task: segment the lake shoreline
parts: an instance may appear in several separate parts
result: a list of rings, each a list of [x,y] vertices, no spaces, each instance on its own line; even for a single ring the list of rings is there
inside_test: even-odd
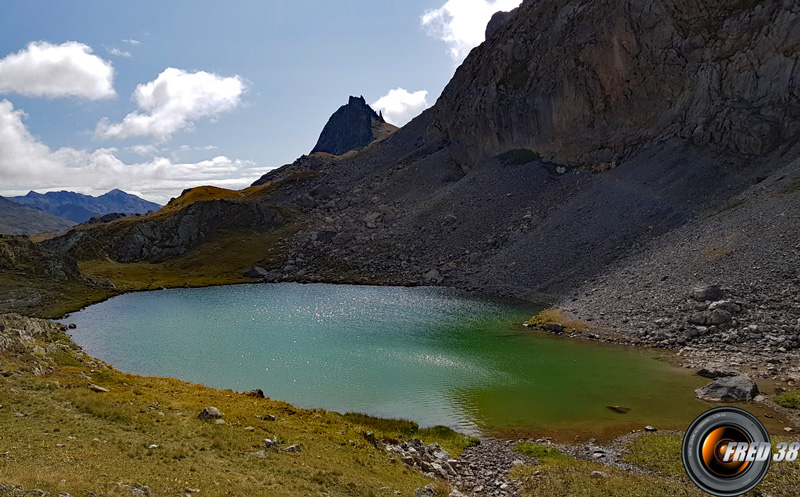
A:
[[[199,294],[187,289],[176,289],[166,294],[155,293],[150,295],[137,294],[130,299],[113,303],[108,302],[101,304],[101,308],[96,308],[89,313],[76,314],[73,321],[78,324],[75,339],[81,346],[97,342],[104,348],[98,349],[90,347],[85,350],[92,355],[98,357],[119,367],[126,371],[130,371],[145,375],[174,376],[191,381],[198,381],[215,387],[232,388],[239,390],[249,390],[253,388],[261,388],[272,397],[282,399],[304,407],[320,407],[342,411],[347,410],[356,410],[380,416],[403,417],[415,420],[424,426],[439,424],[445,424],[451,426],[461,426],[460,422],[455,424],[451,421],[446,421],[442,419],[419,417],[419,413],[412,407],[417,400],[416,398],[421,396],[420,401],[430,402],[423,399],[442,398],[433,404],[437,405],[455,394],[455,399],[460,399],[466,392],[470,397],[456,401],[460,412],[466,406],[468,412],[479,408],[480,416],[484,421],[479,423],[481,432],[486,433],[501,429],[500,427],[507,426],[531,428],[526,432],[533,433],[532,425],[515,421],[506,425],[502,422],[498,424],[498,419],[517,419],[518,414],[512,414],[517,412],[521,413],[520,409],[528,409],[527,405],[531,403],[532,411],[523,417],[519,417],[518,421],[522,421],[526,416],[530,419],[538,419],[541,424],[535,430],[540,432],[549,429],[566,431],[571,428],[565,425],[570,422],[564,420],[576,419],[581,420],[587,416],[591,416],[592,423],[596,422],[595,412],[603,418],[610,418],[602,422],[603,426],[617,424],[622,422],[626,425],[626,429],[617,429],[614,436],[626,431],[628,426],[640,428],[651,423],[666,425],[673,414],[665,415],[666,411],[657,415],[648,408],[639,412],[639,405],[642,401],[633,399],[638,399],[636,392],[643,388],[649,390],[647,378],[652,378],[656,385],[668,380],[660,378],[665,374],[664,378],[673,378],[677,380],[673,386],[663,385],[666,389],[664,394],[668,397],[678,395],[682,398],[691,399],[692,403],[696,402],[691,391],[703,382],[694,378],[683,370],[674,369],[670,366],[659,366],[660,361],[653,361],[656,354],[651,351],[639,351],[625,347],[621,347],[615,344],[603,344],[585,343],[581,340],[575,340],[571,338],[553,336],[552,334],[534,332],[530,329],[523,328],[520,323],[527,314],[525,306],[521,309],[503,304],[504,300],[494,299],[488,302],[484,299],[477,299],[462,292],[448,289],[422,288],[406,288],[384,289],[382,291],[374,290],[370,287],[348,287],[323,285],[315,286],[299,285],[290,283],[285,286],[255,285],[234,288],[224,287],[202,289]],[[335,362],[326,367],[334,376],[328,375],[328,380],[320,376],[317,380],[304,379],[306,373],[294,372],[292,377],[296,382],[296,389],[291,382],[286,387],[280,386],[276,390],[274,385],[284,375],[281,357],[287,358],[283,352],[282,337],[277,343],[269,338],[269,332],[264,336],[260,330],[258,335],[253,335],[257,329],[250,330],[252,319],[256,323],[266,323],[276,320],[283,322],[281,307],[286,298],[290,298],[296,291],[308,296],[311,307],[302,313],[309,312],[318,316],[327,316],[333,310],[350,316],[353,311],[345,302],[351,300],[359,306],[363,305],[364,317],[368,318],[373,311],[378,320],[374,321],[370,318],[364,325],[369,328],[376,327],[375,331],[394,329],[399,332],[387,336],[396,336],[396,338],[390,338],[391,342],[385,342],[388,338],[380,338],[385,334],[379,333],[371,338],[367,336],[347,346],[349,350],[341,352],[349,355],[354,353],[361,357],[360,362],[365,357],[370,357],[375,353],[370,351],[372,347],[377,347],[381,358],[387,354],[388,363],[376,363],[376,367],[380,366],[381,370],[375,373],[354,373],[358,378],[360,374],[366,374],[368,378],[376,375],[374,374],[394,376],[405,378],[404,383],[411,382],[412,386],[402,387],[399,391],[415,402],[407,405],[403,401],[391,401],[387,404],[383,404],[379,399],[383,399],[384,395],[380,395],[374,400],[370,394],[359,394],[359,404],[366,402],[365,407],[355,407],[351,404],[342,405],[341,399],[332,404],[323,400],[328,396],[319,397],[311,390],[305,391],[312,383],[318,388],[326,389],[329,382],[343,373],[339,371],[340,366],[335,366]],[[239,333],[244,333],[244,336],[259,336],[258,340],[266,340],[266,344],[270,342],[269,353],[273,361],[277,358],[279,363],[267,364],[268,370],[267,376],[260,380],[264,374],[262,369],[260,374],[256,371],[245,373],[250,369],[242,369],[242,364],[236,365],[237,377],[245,378],[241,375],[246,375],[247,379],[232,382],[220,368],[222,368],[221,357],[216,360],[213,372],[204,373],[198,377],[196,373],[190,373],[194,370],[190,365],[188,369],[179,369],[182,372],[159,369],[155,357],[150,354],[158,354],[162,352],[153,351],[149,353],[141,353],[132,354],[131,350],[138,350],[142,347],[137,346],[138,341],[143,341],[154,344],[159,343],[158,347],[164,351],[171,350],[173,340],[184,334],[179,330],[184,327],[188,327],[195,331],[193,335],[199,345],[208,341],[203,338],[208,332],[202,330],[207,326],[213,326],[215,330],[220,330],[226,326],[226,316],[236,317],[237,322],[241,321]],[[431,312],[436,313],[435,309],[439,309],[441,305],[447,305],[444,309],[456,305],[465,305],[469,302],[476,302],[467,305],[473,306],[480,302],[480,306],[490,306],[488,307],[476,307],[468,312],[477,312],[474,317],[483,316],[477,323],[471,317],[462,323],[461,311],[447,311],[448,313],[453,312],[447,320],[447,326],[458,326],[462,331],[458,333],[452,333],[447,327],[435,332],[435,339],[438,344],[434,350],[429,351],[427,347],[419,352],[413,352],[413,348],[409,350],[410,356],[398,363],[400,357],[405,357],[407,353],[403,351],[401,344],[411,339],[412,335],[407,335],[408,331],[400,331],[405,328],[398,328],[390,321],[394,319],[395,314],[379,317],[386,312],[378,308],[373,309],[371,302],[381,302],[386,301],[397,302],[389,308],[393,313],[409,304],[400,304],[400,302],[414,302],[414,298],[420,298],[425,295],[430,295],[430,299],[435,295],[441,295],[444,300],[438,305],[434,299],[430,304],[421,304],[425,307],[433,306],[430,310],[426,309],[426,313],[421,314],[411,309],[401,312],[410,312],[414,320],[424,319],[427,323],[435,314],[428,316]],[[492,382],[483,370],[457,374],[466,378],[455,383],[450,383],[455,378],[434,380],[437,376],[427,376],[432,373],[436,375],[443,374],[453,374],[465,367],[472,368],[476,367],[481,368],[491,367],[496,361],[500,361],[498,365],[503,375],[511,374],[514,380],[506,386],[502,387],[503,394],[493,393],[498,387],[483,392],[482,388],[474,391],[471,386],[466,390],[461,390],[467,385],[473,384],[477,385],[486,382]],[[313,333],[315,347],[334,348],[330,350],[338,350],[339,345],[326,342],[332,338],[327,336],[339,326],[350,326],[341,321],[330,321],[330,317],[325,317],[325,326],[314,325],[313,332],[305,331],[305,325],[300,321],[292,321],[298,344],[289,344],[294,349],[300,345],[300,337],[311,336],[307,333]],[[236,360],[240,353],[246,354],[245,364],[258,364],[263,360],[258,358],[260,346],[256,344],[249,346],[242,345],[229,351],[224,343],[218,343],[214,349],[224,346],[224,354]],[[557,414],[559,408],[563,410],[572,398],[582,397],[582,392],[586,392],[588,401],[589,397],[594,410],[584,415],[575,415],[565,412],[566,417]],[[317,352],[310,352],[314,355],[306,357],[307,352],[302,347],[291,353],[293,363],[303,364],[310,360],[312,365],[322,360],[326,364],[334,358],[326,358],[322,356],[317,356]],[[415,362],[418,353],[420,357],[427,356],[426,361],[435,359],[437,362],[424,366],[425,370],[416,365],[411,369],[416,370],[411,377],[407,376],[410,372],[402,373],[400,369],[395,373],[390,374],[385,371],[393,371],[398,367],[402,367],[408,359]],[[618,415],[606,410],[606,405],[629,404],[634,408],[634,413],[626,417],[634,417],[630,421],[626,421]],[[217,298],[232,299],[230,303],[224,306],[226,310],[221,314],[214,310],[218,304],[215,304]],[[586,376],[586,367],[607,372],[593,380]],[[148,324],[136,324],[140,319],[137,309],[144,305],[148,310],[148,317],[143,318]],[[203,301],[201,314],[195,316],[190,303],[196,301]],[[189,355],[193,357],[204,357],[202,351],[192,352],[193,348],[187,351],[182,344],[182,355]],[[108,342],[113,350],[124,350],[125,361],[121,363],[113,358],[120,353],[110,352]],[[360,379],[348,387],[361,392],[366,387]],[[500,308],[509,310],[502,313],[511,312],[509,318],[513,317],[514,321],[503,319],[501,314],[494,315]],[[635,375],[640,378],[631,383],[624,371],[641,371]],[[542,378],[536,382],[543,381],[542,385],[548,385],[543,388],[532,384],[528,386],[529,378]],[[159,320],[161,306],[168,310],[169,316],[166,321]],[[251,301],[260,303],[255,305],[262,306],[269,314],[263,316],[262,312],[247,303]],[[688,422],[692,416],[692,412],[688,414],[676,417],[681,423]],[[292,299],[292,304],[306,310],[306,301],[302,300],[296,301]],[[405,411],[398,411],[387,406],[395,405],[399,402],[403,404]],[[397,387],[386,386],[380,390],[388,389],[393,392],[393,399],[398,394]],[[423,377],[425,381],[434,382],[430,387],[434,390],[429,390],[424,383],[417,384]],[[174,300],[182,314],[175,314],[174,307],[168,303]],[[113,329],[107,328],[106,323],[117,322],[121,325]],[[558,359],[563,354],[568,354],[572,359],[565,362]],[[556,420],[561,420],[559,427],[554,426],[547,420],[551,419]],[[629,364],[626,368],[620,369],[613,366],[622,362]],[[238,340],[232,335],[228,338],[226,333],[225,343]],[[679,409],[669,409],[668,413],[677,412],[688,409],[688,402],[687,407]],[[170,368],[184,368],[172,360]],[[135,357],[144,357],[149,365],[143,368],[144,363]],[[484,316],[483,312],[488,312],[495,305],[499,306],[497,311],[492,311]],[[143,336],[137,329],[141,326],[146,326],[142,330],[148,334]],[[547,405],[552,405],[556,409],[552,413],[548,412]],[[330,300],[331,294],[342,301],[341,308],[338,300]],[[450,393],[442,391],[440,396],[437,392],[443,388],[449,389]],[[427,373],[420,373],[427,370],[430,366],[436,368]],[[578,361],[579,369],[571,365],[574,361]],[[161,343],[160,336],[164,336],[167,342]],[[473,330],[475,325],[487,327],[478,329]],[[701,409],[697,407],[691,411],[699,413]],[[508,414],[503,414],[498,418],[497,416],[513,408]],[[246,350],[251,350],[253,354],[252,359]],[[688,385],[685,389],[679,388],[678,385]],[[548,357],[543,363],[539,357]],[[188,317],[184,317],[184,312],[192,318],[187,321]],[[475,338],[468,337],[480,337],[478,342],[474,342]],[[560,380],[551,379],[553,375],[557,376]],[[318,305],[311,304],[312,301],[322,303]],[[315,372],[314,375],[323,374],[323,371]],[[470,427],[466,433],[474,433]],[[274,301],[274,306],[266,303]],[[679,427],[673,423],[669,424],[673,427]],[[377,356],[369,361],[378,360]],[[523,366],[529,362],[531,366]],[[454,400],[446,400],[448,404]],[[637,424],[635,420],[642,418]],[[223,353],[220,348],[218,355]],[[458,302],[464,302],[464,304],[455,304]],[[288,387],[291,391],[284,391]],[[478,397],[471,397],[477,393]],[[398,324],[406,321],[397,321]],[[207,362],[201,359],[200,363]],[[510,333],[505,332],[506,327]],[[153,332],[157,334],[150,337]],[[449,337],[443,342],[439,341]],[[209,378],[214,381],[209,383]],[[371,379],[368,383],[375,382]],[[485,324],[479,324],[486,320]],[[304,342],[310,339],[304,338]],[[99,350],[105,350],[102,354]],[[561,390],[565,393],[557,393]],[[411,391],[406,392],[410,387]],[[146,336],[150,338],[140,338]],[[149,346],[145,349],[153,348]],[[348,292],[357,292],[352,294]]]

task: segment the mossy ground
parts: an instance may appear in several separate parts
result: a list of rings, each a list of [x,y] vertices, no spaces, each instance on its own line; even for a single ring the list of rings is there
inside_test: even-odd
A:
[[[63,336],[58,341],[67,346],[47,354],[1,352],[0,387],[0,483],[43,489],[56,495],[65,491],[77,497],[93,492],[108,495],[129,495],[121,485],[145,484],[157,495],[184,495],[184,488],[199,489],[202,495],[338,496],[409,495],[430,481],[364,440],[365,431],[374,430],[377,436],[401,440],[411,433],[428,443],[437,442],[456,456],[472,441],[445,428],[419,430],[413,423],[295,408],[283,402],[261,399],[227,390],[217,390],[172,379],[143,377],[122,373],[81,353]],[[198,420],[197,415],[205,406],[215,406],[224,413],[225,424]],[[27,373],[33,360],[49,365],[55,370],[42,375]],[[281,444],[276,448],[265,448],[264,438],[277,439]],[[110,391],[98,394],[86,386],[91,382]],[[283,449],[297,443],[302,451],[290,454]],[[267,414],[275,415],[275,421],[268,421]]]
[[[785,392],[774,396],[774,402],[783,407],[794,409],[800,409],[800,391],[793,391],[789,392]]]

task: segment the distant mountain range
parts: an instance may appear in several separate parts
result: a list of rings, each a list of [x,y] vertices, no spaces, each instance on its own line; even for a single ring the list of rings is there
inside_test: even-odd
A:
[[[40,194],[33,191],[24,196],[8,198],[12,201],[42,210],[55,216],[77,223],[83,223],[95,216],[113,213],[135,214],[158,210],[161,206],[115,188],[114,190],[97,197],[67,191],[51,192]]]
[[[0,234],[5,235],[27,235],[45,232],[54,232],[66,229],[74,225],[75,223],[48,213],[41,210],[16,203],[0,196]]]

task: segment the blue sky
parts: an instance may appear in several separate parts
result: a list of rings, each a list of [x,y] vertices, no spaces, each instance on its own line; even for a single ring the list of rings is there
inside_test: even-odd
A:
[[[328,117],[352,95],[362,95],[399,126],[434,102],[469,49],[481,41],[483,30],[492,12],[514,8],[520,0],[292,1],[237,1],[225,2],[195,1],[89,2],[37,1],[0,3],[0,196],[63,189],[98,194],[116,187],[162,203],[185,188],[205,184],[242,189],[269,169],[292,161],[312,148]]]

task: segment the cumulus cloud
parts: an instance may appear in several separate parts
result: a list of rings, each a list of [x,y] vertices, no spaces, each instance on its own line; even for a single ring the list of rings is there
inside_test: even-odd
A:
[[[486,26],[494,13],[500,11],[509,11],[520,5],[521,0],[448,0],[442,7],[425,11],[421,17],[421,23],[427,30],[429,35],[442,39],[448,46],[448,52],[455,61],[460,62],[467,56],[470,50],[484,41]]]
[[[428,92],[424,90],[417,91],[412,93],[402,88],[397,88],[391,90],[372,104],[372,108],[382,112],[386,121],[397,126],[403,126],[430,106],[426,100]]]
[[[133,39],[123,39],[122,42],[132,45],[139,45],[141,42],[139,40]]]
[[[140,109],[129,114],[119,123],[111,123],[106,119],[99,121],[96,130],[96,135],[104,138],[124,138],[136,136],[151,136],[166,142],[177,130],[192,129],[195,120],[202,118],[213,119],[221,114],[233,111],[240,105],[242,95],[246,88],[244,81],[239,76],[223,77],[216,74],[200,71],[191,73],[183,70],[170,67],[163,71],[156,79],[145,84],[138,85],[132,96]]]
[[[88,194],[100,194],[115,188],[139,194],[153,201],[164,203],[185,188],[210,184],[217,186],[236,189],[246,187],[271,168],[257,168],[252,161],[233,159],[220,155],[194,163],[186,163],[163,157],[154,157],[144,162],[125,163],[117,157],[118,150],[114,148],[102,148],[92,151],[80,150],[68,147],[53,150],[33,137],[23,122],[25,115],[23,111],[14,109],[13,104],[7,100],[0,100],[0,194],[7,196],[24,194],[31,189],[42,191],[66,189]],[[137,151],[145,154],[160,153],[158,149],[142,146]]]
[[[130,52],[121,50],[115,47],[108,48],[108,46],[106,49],[110,55],[125,57],[130,57],[132,56]]]
[[[72,41],[57,45],[41,41],[31,43],[25,48],[0,60],[0,93],[15,93],[36,97],[76,97],[97,100],[111,98],[116,95],[113,85],[114,70],[112,64],[93,54],[92,48],[82,43]]]

